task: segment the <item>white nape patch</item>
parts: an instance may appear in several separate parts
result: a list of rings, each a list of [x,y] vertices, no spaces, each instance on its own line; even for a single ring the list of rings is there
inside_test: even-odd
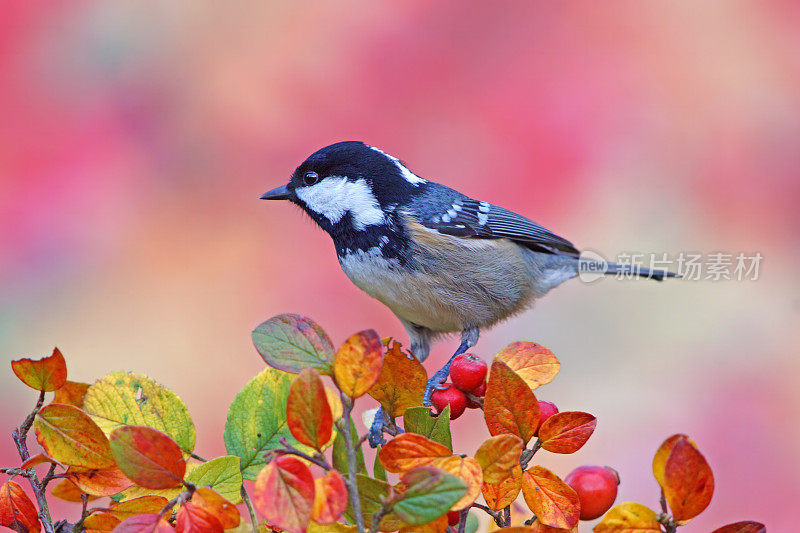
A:
[[[427,182],[428,181],[418,176],[412,172],[395,157],[375,147],[367,145],[372,149],[382,154],[391,160],[398,168],[406,181],[416,186]]]
[[[350,181],[343,177],[333,176],[324,179],[315,185],[300,187],[294,190],[297,195],[309,209],[325,217],[333,224],[338,223],[349,210],[351,214],[354,228],[360,230],[367,226],[383,224],[385,220],[384,214],[365,180]]]
[[[487,202],[483,202],[482,200],[479,205],[479,211],[483,213],[488,213],[490,208],[490,204]]]
[[[482,212],[477,215],[479,225],[483,226],[484,225],[488,222],[488,215]]]

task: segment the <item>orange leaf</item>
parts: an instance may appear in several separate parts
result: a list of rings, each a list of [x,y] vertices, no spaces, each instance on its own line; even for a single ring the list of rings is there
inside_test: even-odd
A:
[[[166,497],[154,495],[145,495],[114,504],[109,511],[120,520],[125,520],[133,516],[143,514],[159,514],[161,510],[165,507],[168,502]]]
[[[492,363],[484,402],[484,416],[491,435],[512,434],[519,436],[525,445],[533,437],[539,425],[539,404],[531,388],[512,370],[503,362],[496,361]]]
[[[65,464],[90,468],[109,468],[115,464],[109,446],[109,442],[105,435],[93,420],[83,411],[73,406],[60,404],[51,404],[44,407],[37,415],[34,424],[34,428],[38,442],[49,456],[58,461]]]
[[[482,487],[482,494],[489,508],[496,511],[502,509],[516,500],[522,488],[522,472],[521,467],[518,462],[510,471],[510,475],[498,483],[484,483]]]
[[[315,489],[314,480],[308,467],[300,460],[291,456],[281,456],[266,465],[257,476],[255,483],[254,503],[258,511],[262,513],[268,522],[290,533],[305,533],[307,527],[311,518],[314,503]]]
[[[383,353],[380,339],[374,330],[366,330],[350,336],[336,353],[334,361],[334,377],[340,389],[348,396],[352,398],[357,398],[365,394],[377,381],[380,375],[383,363]]]
[[[507,346],[495,356],[495,360],[505,363],[525,381],[532,390],[553,380],[560,368],[560,363],[553,353],[545,347],[536,343],[525,341],[518,341]]]
[[[378,455],[381,463],[387,472],[401,473],[413,468],[429,464],[438,458],[451,456],[452,452],[445,446],[420,435],[412,433],[405,433],[397,436],[382,447]]]
[[[524,472],[522,488],[524,499],[530,509],[544,525],[567,529],[574,527],[578,523],[580,512],[580,503],[577,493],[552,472],[540,466],[535,466]]]
[[[652,467],[654,476],[661,487],[664,487],[664,473],[667,461],[676,442],[682,438],[688,439],[688,436],[681,434],[675,434],[665,440],[659,447],[654,456]],[[691,440],[688,441],[694,445]]]
[[[473,457],[462,457],[458,455],[452,455],[448,457],[434,460],[431,465],[441,469],[457,477],[466,483],[467,487],[467,493],[458,501],[452,506],[450,510],[455,511],[461,510],[472,504],[480,494],[483,483],[483,477],[481,465]]]
[[[81,494],[83,494],[79,488],[71,481],[67,479],[62,480],[54,486],[51,492],[52,496],[68,502],[81,503]],[[90,501],[97,499],[95,496],[89,496]]]
[[[293,436],[300,442],[318,450],[331,440],[333,420],[325,389],[317,372],[313,369],[309,368],[303,370],[291,385],[287,402],[287,425]]]
[[[29,458],[27,461],[23,462],[20,468],[25,469],[31,468],[40,464],[51,462],[59,463],[45,454],[41,453]]]
[[[165,489],[173,487],[181,483],[186,470],[186,464],[183,458],[183,454],[178,445],[169,436],[155,429],[145,426],[122,426],[113,431],[110,436],[111,449],[119,467],[127,477],[137,484],[150,489]]]
[[[515,435],[506,434],[502,434],[486,440],[479,448],[475,454],[476,459],[483,469],[483,474],[484,482],[489,483],[500,483],[507,478],[509,472],[511,472],[515,465],[519,465],[520,456],[523,449],[523,444],[521,439]]]
[[[683,436],[676,441],[666,462],[664,473],[664,483],[663,487],[667,502],[675,520],[682,521],[690,519],[701,513],[710,503],[714,490],[714,480],[712,471],[703,455]]]
[[[568,529],[561,528],[557,528],[545,525],[541,522],[537,520],[530,527],[530,533],[578,533],[578,527],[577,525],[572,528]]]
[[[314,480],[315,486],[315,495],[312,514],[312,519],[319,524],[329,524],[335,522],[345,512],[348,502],[348,495],[344,479],[337,471],[333,470],[328,472],[325,476]]]
[[[169,533],[174,531],[173,527],[160,514],[139,514],[126,519],[115,528],[114,533]]]
[[[21,381],[30,387],[40,391],[49,392],[57,390],[63,386],[66,382],[67,372],[66,364],[63,356],[59,350],[55,348],[51,356],[36,360],[25,358],[12,361],[11,363],[13,371]]]
[[[76,407],[82,407],[83,400],[90,385],[82,382],[75,382],[67,380],[62,387],[55,391],[53,403],[72,405]]]
[[[84,531],[87,533],[100,533],[113,531],[121,522],[116,516],[107,512],[97,512],[84,519]]]
[[[387,351],[378,381],[369,391],[369,395],[381,404],[390,418],[402,416],[408,408],[421,405],[425,387],[427,382],[427,374],[421,363],[415,358],[403,352],[398,342],[393,342],[391,348]]]
[[[598,525],[593,529],[597,533],[637,533],[660,532],[662,531],[660,523],[658,522],[656,513],[644,505],[633,502],[628,502],[617,505],[611,508],[606,514]]]
[[[567,411],[555,414],[546,420],[539,429],[539,438],[543,449],[555,453],[567,454],[573,453],[581,448],[593,433],[597,423],[595,417],[589,413]]]
[[[446,533],[449,525],[446,513],[430,523],[419,526],[407,526],[399,529],[399,533]]]
[[[182,505],[177,514],[175,531],[178,533],[223,533],[224,530],[219,520],[210,512],[204,508],[190,502],[187,502]]]
[[[203,508],[217,518],[224,529],[236,528],[240,522],[240,515],[238,509],[229,501],[210,488],[206,487],[201,487],[196,490],[191,498],[191,502],[199,507]]]
[[[28,531],[36,533],[40,532],[40,525],[37,511],[32,501],[20,486],[13,481],[9,480],[0,487],[0,525],[8,527],[16,530],[20,527],[24,527]]]
[[[129,487],[133,484],[123,473],[120,469],[115,466],[107,469],[89,469],[71,466],[67,471],[68,479],[74,483],[81,491],[89,495],[101,497],[114,495]]]
[[[765,525],[758,522],[750,521],[742,521],[735,523],[729,524],[715,530],[711,533],[766,533],[766,529]]]

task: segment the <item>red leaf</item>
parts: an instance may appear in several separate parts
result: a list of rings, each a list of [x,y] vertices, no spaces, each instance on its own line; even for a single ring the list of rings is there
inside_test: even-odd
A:
[[[177,514],[176,523],[176,533],[223,533],[224,530],[219,520],[210,512],[204,508],[190,502],[187,502],[182,505]]]
[[[319,376],[315,370],[309,368],[302,371],[292,384],[289,393],[287,403],[287,424],[293,436],[300,442],[318,450],[330,441],[332,434],[333,420],[325,389]]]
[[[70,467],[67,472],[68,478],[71,481],[84,493],[94,496],[101,497],[114,495],[131,486],[132,482],[128,479],[120,469],[115,466],[107,469],[87,469],[79,467]]]
[[[145,426],[123,426],[113,431],[110,436],[111,449],[119,467],[126,476],[137,484],[150,489],[164,489],[173,487],[181,483],[186,469],[186,464],[179,446],[169,436],[155,429]]]
[[[484,414],[487,426],[491,435],[508,434],[516,435],[523,439],[523,446],[532,438],[538,427],[540,418],[539,404],[533,392],[523,379],[504,363],[499,361],[494,361],[491,366],[484,403]]]
[[[13,481],[7,481],[4,485],[0,486],[0,525],[6,526],[12,529],[17,529],[18,526],[23,526],[29,531],[36,533],[40,532],[40,525],[37,511],[33,503],[21,487]]]
[[[82,407],[83,400],[89,387],[89,384],[79,382],[75,382],[67,380],[64,386],[55,391],[53,403],[72,405],[76,407]]]
[[[344,479],[337,471],[333,470],[327,473],[323,478],[314,479],[315,487],[315,496],[312,514],[312,519],[319,524],[327,524],[335,522],[346,510],[348,502],[348,495]]]
[[[66,363],[63,356],[59,350],[55,348],[51,356],[36,360],[25,358],[11,362],[13,371],[21,381],[30,387],[37,390],[47,392],[54,391],[60,388],[66,383],[67,373]]]
[[[305,533],[312,515],[315,492],[314,480],[308,467],[299,459],[289,456],[281,456],[266,465],[258,475],[255,482],[254,502],[256,507],[270,524],[277,526],[289,533]]]
[[[205,509],[217,518],[224,529],[236,528],[240,522],[240,515],[238,509],[230,502],[213,490],[207,487],[200,487],[194,493],[191,499],[192,503]]]
[[[546,420],[539,429],[539,439],[542,444],[542,448],[551,452],[565,454],[573,453],[581,448],[592,434],[597,424],[596,419],[593,415],[581,412],[562,412],[557,413]]]
[[[120,523],[113,531],[113,533],[170,533],[174,531],[173,527],[159,514],[141,514],[129,518]]]
[[[703,455],[689,442],[688,438],[682,436],[675,443],[665,465],[663,487],[667,502],[675,520],[681,521],[690,519],[698,515],[710,504],[714,490],[714,480],[712,471]]]
[[[729,524],[715,530],[711,533],[766,533],[766,529],[765,525],[758,522],[750,521],[742,521],[735,523]]]

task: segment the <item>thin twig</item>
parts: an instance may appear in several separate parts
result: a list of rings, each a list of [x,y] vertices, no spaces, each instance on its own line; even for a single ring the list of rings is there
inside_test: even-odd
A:
[[[369,530],[369,533],[377,533],[381,521],[385,515],[389,513],[391,506],[390,504],[384,503],[379,511],[373,515],[372,523]]]
[[[472,507],[482,510],[492,517],[495,521],[498,527],[503,527],[503,518],[501,512],[495,511],[484,505],[477,503],[472,503],[471,506]]]
[[[40,485],[43,491],[45,490],[50,481],[56,477],[55,470],[58,465],[52,462],[47,473],[41,480]]]
[[[323,455],[317,453],[313,456],[307,454],[295,448],[289,444],[286,438],[282,438],[280,441],[284,448],[285,449],[280,449],[274,450],[274,453],[278,453],[284,455],[294,455],[307,460],[315,464],[328,471],[332,470],[333,468],[327,461]]]
[[[202,462],[207,462],[208,460],[192,452],[190,455],[193,458]]]
[[[351,423],[351,414],[353,406],[353,400],[346,396],[340,389],[340,396],[343,407],[343,415],[339,422],[339,429],[343,432],[343,436],[345,443],[348,467],[348,476],[346,482],[355,518],[357,528],[360,533],[365,533],[364,522],[357,483],[356,470],[356,449],[354,445],[350,427]]]
[[[258,521],[256,515],[252,502],[243,484],[240,489],[240,493],[248,511],[253,532],[254,533],[258,532],[257,525]]]
[[[511,520],[510,505],[507,505],[504,509],[504,526],[509,528],[511,524]]]
[[[88,509],[88,494],[82,493],[80,497],[81,497],[82,506],[80,519],[76,523],[73,528],[73,532],[77,533],[84,530],[84,520],[89,516]]]

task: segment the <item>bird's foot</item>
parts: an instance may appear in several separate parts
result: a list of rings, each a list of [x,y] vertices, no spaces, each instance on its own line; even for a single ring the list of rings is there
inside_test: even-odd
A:
[[[442,384],[447,380],[451,364],[455,357],[455,355],[445,366],[440,369],[428,380],[423,398],[423,405],[427,407],[431,406],[431,396],[434,389],[442,390],[448,388]]]
[[[386,420],[383,408],[379,407],[375,414],[375,416],[369,430],[369,434],[368,441],[371,447],[375,448],[386,443],[386,441],[383,437],[383,428]]]

